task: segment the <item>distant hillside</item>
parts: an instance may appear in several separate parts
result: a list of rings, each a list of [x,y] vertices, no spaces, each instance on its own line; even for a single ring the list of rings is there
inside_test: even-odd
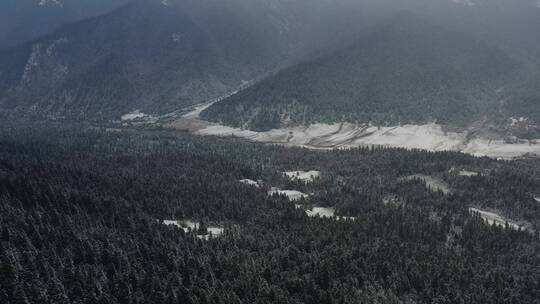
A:
[[[248,80],[259,79],[286,67],[352,46],[331,56],[291,69],[278,77],[296,77],[292,71],[306,69],[304,77],[309,83],[297,85],[302,79],[282,80],[293,85],[301,97],[308,97],[315,80],[321,81],[322,93],[298,104],[316,103],[320,109],[307,115],[292,113],[300,109],[287,109],[292,115],[276,118],[274,109],[254,120],[252,112],[242,112],[239,118],[232,110],[207,116],[237,124],[257,121],[262,117],[273,122],[268,124],[339,120],[344,119],[389,122],[441,118],[431,109],[417,117],[411,114],[422,106],[412,105],[390,116],[380,109],[394,105],[388,100],[404,93],[403,89],[421,80],[422,86],[406,94],[418,103],[441,94],[453,94],[458,103],[452,102],[445,107],[465,111],[459,102],[469,105],[461,96],[491,98],[492,86],[506,77],[514,82],[514,70],[517,65],[531,75],[540,71],[536,68],[540,63],[540,11],[535,0],[478,0],[464,1],[442,0],[182,0],[0,0],[0,45],[32,40],[0,51],[0,115],[85,119],[117,119],[125,113],[137,110],[150,114],[161,114],[204,102],[232,91]],[[390,68],[395,62],[387,63],[376,48],[404,48],[414,55],[415,47],[433,43],[425,52],[439,55],[432,58],[439,65],[456,60],[459,71],[449,70],[442,74],[430,59],[408,58],[407,52],[389,59],[418,65],[411,69],[405,64],[397,67],[406,71],[398,78]],[[419,26],[419,36],[410,42],[391,38],[400,32],[386,33],[381,25],[401,11],[412,11],[424,20],[432,32]],[[509,90],[502,90],[496,97],[501,103],[501,108],[512,115],[535,112],[539,94],[528,85],[519,92],[523,98],[508,100]],[[316,67],[320,62],[347,66],[333,81],[335,85],[326,83],[321,76],[335,68]],[[458,93],[435,89],[437,83],[462,76],[461,83],[449,82],[453,88],[464,87],[467,91]],[[367,59],[349,59],[359,67],[367,66],[363,77],[348,83],[359,72],[342,57],[355,58],[357,53],[379,61],[375,63]],[[370,108],[358,108],[358,98],[372,95]],[[320,108],[329,100],[321,97],[339,97],[329,110]],[[449,54],[438,49],[460,49],[465,55]],[[368,82],[378,84],[358,93],[355,85],[368,86]],[[477,109],[473,109],[460,119],[465,122],[471,119]],[[280,104],[290,104],[283,92],[273,94],[285,98]],[[347,94],[336,94],[332,87]],[[376,69],[386,66],[384,74]],[[378,75],[366,78],[367,72]],[[275,77],[265,83],[276,82]],[[472,87],[465,86],[474,80]]]
[[[306,63],[285,70],[232,97],[209,108],[201,115],[206,119],[258,130],[265,130],[285,125],[308,124],[315,122],[335,122],[344,121],[390,125],[395,124],[436,122],[463,126],[480,119],[487,113],[497,109],[500,103],[508,99],[507,92],[514,80],[520,77],[520,65],[503,52],[469,35],[447,30],[429,23],[408,13],[403,13],[373,30],[373,32],[345,49]]]
[[[273,31],[268,22],[260,20],[255,27],[252,20],[241,18],[242,13],[223,10],[219,8],[205,8],[200,15],[197,7],[189,7],[190,1],[177,2],[173,5],[159,1],[135,1],[109,14],[67,25],[53,34],[19,47],[0,51],[0,106],[3,110],[42,113],[54,117],[83,117],[93,116],[111,118],[137,108],[151,112],[165,112],[221,95],[242,83],[275,67],[288,56],[288,46],[277,31]]]
[[[22,115],[37,115],[55,118],[95,118],[112,119],[136,109],[151,113],[164,113],[220,96],[236,88],[244,82],[260,76],[332,45],[336,41],[342,41],[356,31],[356,27],[348,27],[349,19],[360,14],[352,10],[337,21],[336,14],[323,0],[307,5],[278,0],[269,2],[237,0],[224,1],[172,0],[136,0],[105,15],[65,25],[56,32],[20,46],[0,51],[0,111]],[[319,12],[326,22],[321,23],[315,17]]]
[[[51,32],[55,30],[65,23],[84,19],[90,17],[106,13],[124,4],[130,0],[2,0],[0,3],[0,48],[11,46],[34,39]]]

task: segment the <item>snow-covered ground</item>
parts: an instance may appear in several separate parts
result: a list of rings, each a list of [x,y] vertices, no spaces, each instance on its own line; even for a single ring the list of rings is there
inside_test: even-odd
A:
[[[510,159],[526,155],[540,156],[540,139],[532,140],[521,140],[517,142],[508,143],[503,140],[494,140],[476,137],[471,138],[469,132],[455,132],[445,131],[442,126],[435,123],[420,125],[406,125],[390,127],[382,127],[363,124],[340,123],[330,124],[319,123],[308,126],[275,129],[263,132],[259,132],[230,127],[205,121],[200,119],[200,113],[215,103],[239,92],[235,91],[212,101],[192,107],[186,114],[164,125],[167,127],[190,131],[195,134],[213,136],[234,136],[254,141],[315,149],[336,149],[351,148],[363,146],[375,146],[396,147],[410,149],[421,149],[431,151],[458,151],[478,156],[485,156],[493,158]],[[125,117],[132,117],[138,113],[133,112],[131,116]]]
[[[307,194],[303,193],[299,191],[293,190],[284,190],[274,189],[270,191],[269,190],[268,195],[271,195],[278,194],[287,196],[288,199],[292,201],[298,201],[302,199],[303,198],[307,198],[310,196]]]
[[[197,238],[205,240],[209,240],[209,239],[221,236],[224,232],[224,228],[216,227],[208,227],[207,230],[208,233],[203,235],[197,235]]]
[[[178,227],[184,230],[186,233],[192,231],[199,229],[200,223],[189,220],[164,220],[162,224],[171,226],[170,225]]]
[[[200,223],[190,220],[163,220],[162,224],[170,226],[175,226],[184,230],[185,233],[196,232],[200,227]],[[219,227],[215,226],[208,226],[207,229],[208,234],[196,234],[197,238],[207,240],[211,238],[221,236],[224,232],[224,228]]]
[[[293,171],[283,172],[289,179],[293,180],[297,180],[305,182],[312,182],[317,178],[321,176],[321,172],[319,171],[312,170],[310,171]]]
[[[314,207],[310,210],[305,210],[306,214],[310,217],[333,218],[337,220],[356,220],[356,218],[354,217],[336,216],[335,213],[335,208],[327,207]]]
[[[392,127],[380,127],[365,125],[357,125],[348,123],[332,124],[314,124],[309,126],[277,129],[263,132],[258,132],[219,125],[198,120],[198,125],[190,131],[199,135],[226,136],[235,136],[255,141],[316,149],[352,148],[362,146],[374,146],[397,147],[409,149],[421,149],[431,151],[459,151],[477,156],[486,156],[494,158],[510,159],[528,154],[531,155],[540,156],[540,140],[525,140],[518,143],[507,143],[502,140],[492,140],[481,138],[469,139],[466,132],[461,133],[444,131],[442,126],[433,123],[422,125],[407,125]]]
[[[121,120],[124,121],[131,121],[133,120],[145,118],[149,116],[149,115],[146,114],[139,111],[140,110],[136,110],[134,111],[121,116]]]
[[[459,171],[458,175],[463,176],[469,177],[481,175],[477,172],[465,170],[460,170],[462,171]]]
[[[404,178],[401,179],[404,180],[409,180],[418,179],[422,180],[425,184],[433,190],[436,191],[441,191],[445,194],[450,194],[451,190],[449,186],[446,182],[441,179],[437,177],[425,175],[411,175],[413,176],[408,176]]]
[[[503,226],[504,227],[508,222],[509,227],[513,229],[518,230],[518,229],[523,226],[515,222],[507,219],[500,215],[496,213],[471,207],[469,210],[472,213],[476,213],[480,215],[482,219],[484,219],[489,225],[493,225],[494,224],[499,226]]]
[[[250,179],[241,179],[243,180],[239,180],[239,182],[246,185],[253,186],[259,188],[260,186],[258,182]]]
[[[306,210],[306,214],[311,217],[315,217],[317,216],[331,218],[335,217],[335,210],[334,208],[320,207],[313,207],[312,210]]]
[[[539,204],[540,202],[540,197],[534,197],[534,200],[538,202]]]

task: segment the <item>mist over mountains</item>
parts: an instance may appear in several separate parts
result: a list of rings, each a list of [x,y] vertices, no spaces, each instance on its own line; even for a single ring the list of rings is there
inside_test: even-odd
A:
[[[437,122],[463,126],[489,119],[500,125],[507,124],[511,117],[527,119],[527,129],[538,123],[538,85],[540,76],[540,5],[534,0],[489,0],[479,1],[437,0],[375,1],[369,0],[299,1],[277,0],[183,1],[135,0],[116,8],[123,1],[103,3],[94,2],[91,10],[86,9],[88,2],[62,1],[46,1],[28,7],[17,2],[17,7],[41,9],[40,16],[48,16],[47,10],[62,11],[67,21],[83,17],[68,12],[107,12],[102,15],[62,25],[58,30],[52,22],[41,28],[44,34],[39,38],[0,50],[0,111],[7,115],[44,117],[56,119],[111,120],[136,109],[157,116],[225,95],[249,81],[262,80],[255,87],[215,105],[202,114],[207,119],[250,128],[265,129],[290,124],[341,121],[384,124]],[[17,39],[2,38],[2,46],[34,38],[20,34]],[[13,33],[13,24],[7,18],[0,26],[0,33]],[[33,17],[12,17],[31,29]],[[13,10],[14,3],[2,5]]]
[[[232,97],[224,102],[219,103],[203,113],[203,117],[215,120],[219,119],[235,126],[246,126],[260,130],[266,130],[288,124],[308,124],[318,122],[369,122],[380,125],[392,125],[408,123],[420,124],[435,121],[443,123],[453,122],[464,125],[479,119],[492,109],[496,109],[514,80],[520,78],[520,64],[498,49],[489,46],[472,36],[447,30],[430,24],[407,13],[395,17],[349,47],[321,58],[287,69]]]
[[[0,0],[0,304],[464,304],[540,304],[540,0]]]
[[[106,13],[128,2],[128,0],[3,0],[0,4],[0,47],[8,47],[34,39],[38,38],[55,30],[63,24],[81,20]]]

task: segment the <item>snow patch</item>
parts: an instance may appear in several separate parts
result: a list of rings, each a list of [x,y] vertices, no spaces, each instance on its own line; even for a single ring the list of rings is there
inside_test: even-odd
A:
[[[461,176],[470,177],[474,176],[478,176],[481,174],[478,172],[464,170],[460,170],[462,171],[459,171],[458,175]]]
[[[312,170],[310,171],[293,171],[283,172],[288,178],[294,181],[312,182],[317,178],[321,177],[321,172],[319,171]]]
[[[515,222],[511,221],[496,213],[471,207],[469,211],[474,214],[479,214],[481,218],[489,224],[489,225],[506,226],[506,223],[508,223],[508,226],[513,229],[518,230],[523,226],[521,225],[520,225]]]
[[[163,224],[169,226],[175,226],[182,229],[187,233],[193,231],[198,230],[200,225],[198,222],[194,222],[190,220],[165,220],[164,219]]]
[[[515,126],[517,124],[522,122],[526,122],[528,119],[529,118],[522,117],[518,118],[510,117],[509,120],[510,120],[510,124],[511,126]]]
[[[224,228],[219,227],[215,226],[211,226],[207,227],[207,234],[201,234],[197,232],[200,228],[200,222],[195,222],[191,220],[165,220],[161,223],[168,226],[175,226],[181,229],[186,233],[197,233],[196,238],[207,240],[212,238],[221,236],[224,232]]]
[[[218,237],[222,235],[224,232],[224,228],[216,227],[208,227],[207,230],[208,233],[203,235],[197,235],[197,238],[204,240],[209,240],[212,238]]]
[[[308,217],[313,217],[330,218],[338,220],[356,220],[356,217],[352,217],[338,216],[335,215],[335,208],[327,207],[314,207],[310,210],[305,211]]]
[[[335,210],[334,208],[318,207],[313,207],[312,210],[306,210],[306,214],[311,217],[314,217],[318,216],[322,217],[331,218],[335,217]]]
[[[534,197],[534,200],[539,203],[540,203],[540,197]]]
[[[268,192],[269,196],[276,194],[280,195],[284,195],[291,201],[298,201],[302,199],[306,199],[310,196],[309,195],[295,190],[284,190],[274,189]]]
[[[134,111],[121,116],[121,120],[124,121],[130,121],[145,118],[150,116],[146,114],[139,111],[140,110],[136,110]]]
[[[243,179],[238,181],[240,182],[240,183],[251,186],[255,186],[255,187],[259,188],[260,186],[258,182],[250,179]]]

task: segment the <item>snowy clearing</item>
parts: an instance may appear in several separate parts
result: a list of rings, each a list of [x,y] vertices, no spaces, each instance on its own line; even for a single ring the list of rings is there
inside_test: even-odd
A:
[[[186,233],[192,231],[198,230],[200,225],[198,222],[196,222],[189,220],[164,220],[163,223],[165,225],[172,226],[170,225],[175,226],[184,230]]]
[[[186,233],[195,232],[200,228],[200,223],[190,220],[165,220],[161,223],[168,226],[175,226],[181,229]],[[207,226],[207,234],[197,234],[196,237],[204,240],[208,240],[212,238],[221,236],[224,232],[224,228],[219,227],[215,226]]]
[[[216,227],[208,227],[207,230],[208,233],[203,235],[197,235],[197,238],[204,240],[209,240],[209,239],[221,236],[224,232],[224,228]]]
[[[461,176],[470,177],[475,176],[479,176],[480,174],[481,173],[470,171],[464,170],[460,170],[462,171],[459,171],[458,175]]]
[[[311,217],[315,217],[317,216],[331,218],[335,217],[335,208],[317,207],[313,207],[313,209],[311,210],[306,210],[306,214]]]
[[[150,116],[146,114],[139,111],[140,110],[136,110],[134,111],[121,116],[121,120],[124,121],[130,121],[138,119],[149,117]]]
[[[269,190],[268,195],[272,195],[276,194],[283,195],[287,196],[288,199],[292,201],[298,201],[302,199],[305,199],[309,197],[309,195],[295,190],[282,190],[274,189],[270,191]]]
[[[423,181],[426,185],[426,186],[430,188],[434,191],[441,191],[445,194],[450,194],[451,190],[449,186],[446,182],[439,178],[433,176],[425,175],[411,175],[413,176],[408,176],[401,179],[402,180],[410,180],[419,179]]]
[[[317,178],[321,177],[321,172],[319,171],[312,170],[310,171],[293,171],[283,172],[288,178],[294,181],[312,182]]]
[[[239,180],[239,182],[246,185],[253,186],[259,188],[260,186],[258,182],[250,179],[241,179],[243,180]]]
[[[327,207],[313,207],[312,210],[307,210],[305,211],[308,216],[311,217],[332,218],[338,220],[356,220],[356,217],[352,217],[338,216],[335,215],[335,208]]]
[[[519,230],[522,226],[515,222],[511,221],[496,213],[479,209],[475,208],[469,208],[469,211],[474,214],[479,214],[484,221],[486,221],[489,225],[493,225],[494,224],[499,226],[503,226],[504,227],[508,222],[509,227],[516,230]]]

